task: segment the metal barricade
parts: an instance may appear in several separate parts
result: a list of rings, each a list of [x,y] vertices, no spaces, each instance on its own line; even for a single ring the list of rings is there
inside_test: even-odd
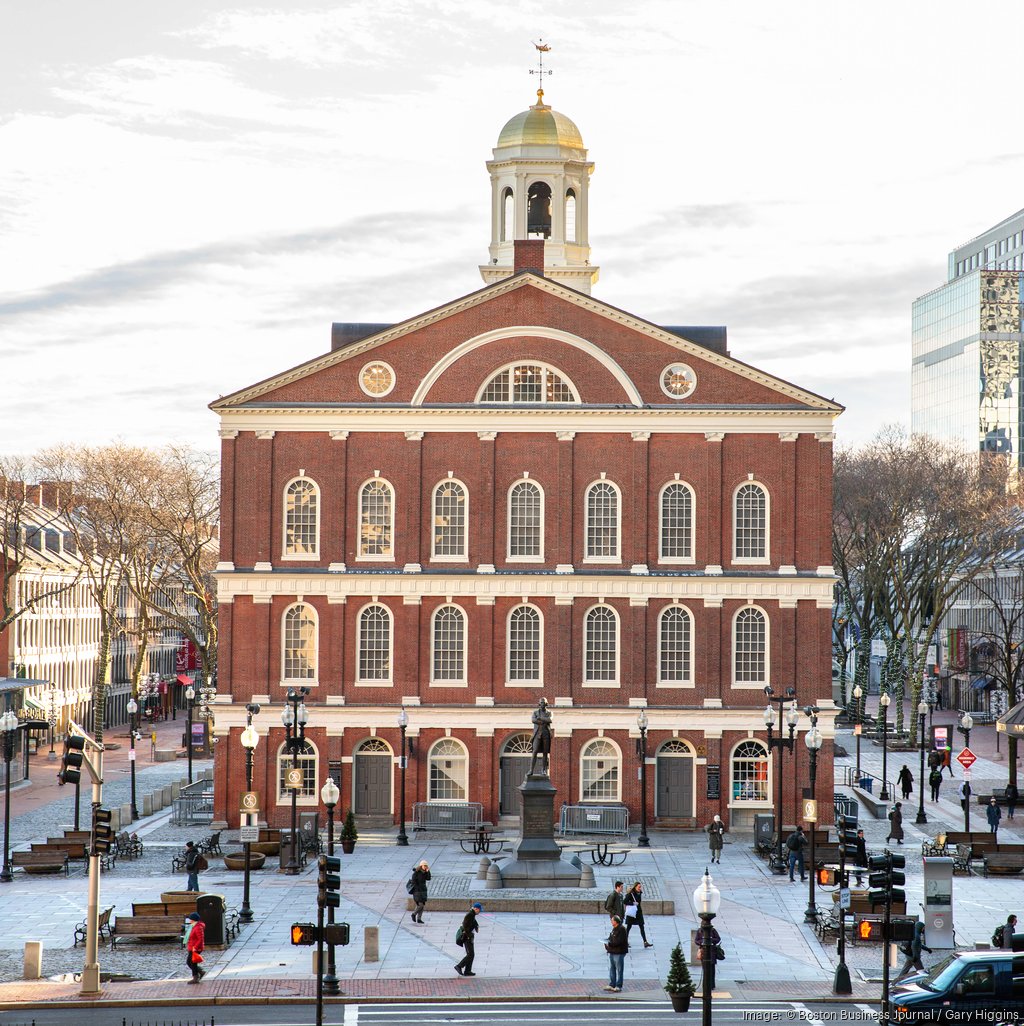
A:
[[[593,834],[628,836],[629,830],[629,810],[623,806],[563,805],[561,809],[559,831],[562,835]]]
[[[203,824],[212,822],[214,810],[214,795],[213,780],[204,778],[184,787],[177,798],[172,801],[172,826],[189,826]]]
[[[482,804],[473,802],[418,802],[413,804],[413,830],[445,830],[466,832],[479,829],[483,821]]]

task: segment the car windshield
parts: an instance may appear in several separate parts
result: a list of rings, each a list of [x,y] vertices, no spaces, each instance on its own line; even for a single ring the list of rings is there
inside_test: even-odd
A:
[[[919,985],[933,991],[942,991],[949,987],[959,975],[963,964],[956,953],[949,955],[933,967],[923,979],[916,981]]]

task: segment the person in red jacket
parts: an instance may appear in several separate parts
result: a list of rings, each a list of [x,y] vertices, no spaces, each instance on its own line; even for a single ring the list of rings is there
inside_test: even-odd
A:
[[[188,981],[191,985],[199,983],[205,975],[205,971],[201,967],[202,959],[202,953],[205,947],[205,925],[201,920],[198,913],[191,913],[187,918],[192,924],[187,943],[186,963],[192,972],[192,979]]]

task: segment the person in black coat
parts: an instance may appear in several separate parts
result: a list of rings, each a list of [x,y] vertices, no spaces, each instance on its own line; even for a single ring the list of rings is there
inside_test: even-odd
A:
[[[1017,786],[1011,783],[1006,786],[1005,792],[1007,805],[1007,816],[1008,820],[1012,820],[1014,816],[1015,807],[1019,799],[1019,794]]]
[[[856,837],[856,853],[855,858],[856,886],[861,886],[862,882],[863,872],[868,868],[868,858],[866,846],[866,840],[863,829],[858,829]]]
[[[623,887],[624,885],[622,881],[615,881],[613,889],[606,898],[604,906],[606,912],[611,916],[617,916],[621,922],[624,918],[624,900]]]
[[[479,928],[477,917],[483,909],[482,903],[474,902],[462,921],[463,941],[465,954],[462,960],[454,966],[456,972],[462,976],[475,976],[472,967],[475,955],[475,941],[474,934]]]
[[[939,801],[939,794],[942,781],[942,776],[941,769],[935,768],[930,771],[928,779],[931,791],[931,800],[935,802]]]
[[[427,882],[432,879],[427,861],[423,860],[413,870],[411,880],[412,886],[411,895],[415,904],[415,908],[411,917],[411,922],[423,925],[423,920],[422,916],[425,905],[428,899]]]
[[[705,965],[709,974],[709,982],[713,990],[715,986],[715,971],[717,960],[717,949],[721,941],[720,935],[714,927],[710,926],[710,933],[706,936],[703,924],[696,932],[695,943],[701,951],[701,959],[702,969]],[[705,958],[704,945],[706,941],[710,945],[712,950],[707,953],[707,961]]]
[[[624,963],[625,956],[628,952],[628,930],[622,926],[622,922],[619,916],[613,914],[610,918],[611,926],[611,931],[604,945],[609,956],[609,984],[602,989],[615,993],[621,991],[623,983]]]
[[[624,905],[626,913],[626,926],[627,940],[630,931],[634,925],[638,926],[645,949],[653,946],[646,936],[644,915],[642,909],[642,886],[641,882],[635,882],[630,889],[624,900]],[[635,912],[631,913],[630,908],[635,908]]]
[[[895,839],[898,844],[902,844],[904,837],[902,803],[897,801],[888,816],[890,826],[888,835],[886,839],[887,841]]]
[[[913,790],[914,777],[908,766],[904,764],[898,775],[897,781],[901,789],[904,801],[909,799]]]

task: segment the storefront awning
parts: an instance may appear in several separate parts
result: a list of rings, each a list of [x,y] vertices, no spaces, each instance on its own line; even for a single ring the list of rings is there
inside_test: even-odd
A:
[[[996,726],[997,732],[1018,736],[1024,735],[1024,702],[1020,702],[996,719]]]
[[[176,678],[177,683],[182,686],[187,687],[193,685],[193,680],[185,674],[178,674]]]
[[[971,682],[971,688],[977,690],[983,689],[995,683],[991,677],[981,676],[974,678]]]

